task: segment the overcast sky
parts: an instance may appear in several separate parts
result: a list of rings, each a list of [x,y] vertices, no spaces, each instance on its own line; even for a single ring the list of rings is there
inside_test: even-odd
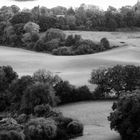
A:
[[[70,6],[74,7],[78,7],[79,5],[83,3],[88,4],[96,5],[100,7],[102,9],[106,10],[106,9],[109,5],[113,6],[117,8],[120,8],[122,6],[129,5],[133,5],[138,1],[136,0],[39,0],[27,2],[16,2],[12,0],[0,0],[0,7],[4,5],[8,5],[7,6],[15,4],[16,5],[20,7],[21,9],[26,8],[31,8],[37,5],[44,6],[50,8],[60,5],[59,6],[71,7]]]

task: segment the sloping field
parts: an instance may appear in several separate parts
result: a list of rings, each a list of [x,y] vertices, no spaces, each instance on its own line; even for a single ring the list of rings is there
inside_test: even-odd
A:
[[[78,85],[89,84],[88,81],[90,77],[90,74],[92,70],[100,67],[110,66],[118,64],[134,64],[139,65],[140,63],[140,46],[139,48],[140,40],[140,34],[139,32],[133,33],[122,33],[100,32],[82,32],[74,31],[76,32],[70,31],[66,31],[67,34],[71,34],[73,33],[80,34],[84,37],[82,38],[92,39],[96,41],[98,41],[103,37],[107,37],[111,43],[111,44],[120,45],[121,47],[104,52],[95,54],[88,55],[74,56],[55,56],[43,53],[39,53],[25,50],[16,48],[5,47],[1,46],[0,49],[0,65],[11,65],[20,75],[31,74],[37,70],[40,69],[46,69],[60,75],[63,79],[68,80],[73,84]]]
[[[84,102],[72,104],[67,105],[59,107],[57,108],[61,111],[62,111],[65,116],[72,117],[80,120],[84,125],[84,135],[81,137],[75,139],[77,140],[120,140],[120,138],[119,134],[114,131],[111,131],[110,128],[109,123],[107,119],[111,111],[111,107],[113,103],[112,101],[99,101],[95,102]]]
[[[92,69],[96,69],[100,67],[104,67],[119,64],[131,64],[140,65],[140,32],[133,33],[129,33],[93,32],[74,32],[66,31],[67,34],[80,34],[84,37],[82,38],[91,39],[98,42],[103,37],[107,37],[112,44],[121,46],[119,48],[113,49],[105,52],[94,54],[89,55],[73,56],[55,56],[43,53],[38,53],[21,49],[1,46],[0,49],[0,65],[10,65],[21,75],[33,74],[36,70],[41,69],[46,69],[53,72],[53,73],[58,74],[64,79],[69,81],[73,84],[79,86],[77,85],[89,84],[88,82]],[[111,109],[112,102],[91,102],[89,103],[81,103],[70,105],[60,107],[60,110],[67,116],[71,116],[75,118],[79,119],[84,123],[85,127],[84,136],[77,140],[120,140],[119,135],[116,133],[110,130],[109,126],[109,122],[107,121],[107,117]]]

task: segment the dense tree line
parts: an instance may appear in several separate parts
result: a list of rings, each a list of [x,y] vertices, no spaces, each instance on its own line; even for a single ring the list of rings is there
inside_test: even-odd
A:
[[[109,41],[105,38],[101,39],[100,43],[94,43],[93,41],[84,39],[79,35],[68,35],[68,36],[61,30],[56,28],[52,28],[48,29],[45,33],[39,33],[40,27],[39,25],[35,23],[30,21],[30,14],[21,13],[20,15],[16,15],[9,21],[12,22],[8,24],[4,22],[1,22],[0,26],[2,31],[0,35],[0,44],[2,45],[6,45],[14,47],[18,47],[22,48],[36,51],[41,52],[45,52],[50,53],[56,55],[73,55],[90,54],[103,51],[110,49],[111,49],[116,46],[110,46]],[[19,16],[20,18],[16,17]]]
[[[140,87],[140,67],[138,66],[128,65],[124,66],[118,65],[113,67],[102,69],[92,71],[90,82],[97,85],[97,86],[94,92],[91,92],[87,86],[76,87],[68,82],[63,80],[58,76],[44,70],[40,70],[36,72],[31,76],[26,75],[19,78],[17,74],[10,66],[6,66],[0,67],[0,100],[1,98],[0,107],[0,111],[7,110],[17,111],[23,113],[32,113],[34,109],[34,106],[44,104],[48,104],[51,106],[55,106],[59,104],[64,104],[72,102],[83,101],[88,100],[103,99],[112,98],[112,94],[116,96],[113,97],[119,97],[123,92],[134,91]]]
[[[133,27],[133,21],[138,21],[138,14],[134,17],[134,12],[132,7],[124,7],[118,12],[114,7],[109,7],[107,11],[102,11],[94,6],[90,6],[82,5],[76,9],[71,8],[67,9],[63,7],[57,7],[50,9],[45,8],[47,7],[35,7],[31,10],[27,9],[20,10],[20,8],[14,5],[10,6],[11,7],[3,6],[0,10],[0,45],[6,45],[14,47],[19,47],[32,50],[51,53],[55,55],[74,55],[89,54],[104,51],[112,48],[106,38],[101,39],[101,42],[97,44],[90,40],[86,40],[82,39],[79,35],[72,36],[72,35],[67,36],[59,29],[63,29],[90,30],[114,30],[117,26],[117,28],[126,27]],[[39,32],[45,32],[45,35],[43,35]],[[134,18],[137,17],[137,20],[130,18]],[[121,19],[126,21],[120,21]]]
[[[4,67],[0,67],[0,112],[4,111],[9,110],[13,112],[16,112],[29,114],[34,112],[34,107],[38,105],[44,104],[48,104],[53,107],[59,104],[65,104],[67,103],[81,101],[90,100],[94,99],[94,94],[89,90],[87,86],[76,87],[72,85],[67,81],[62,80],[60,77],[44,70],[40,70],[36,72],[31,76],[25,75],[27,76],[18,77],[17,73],[9,66],[2,66]]]
[[[119,9],[117,9],[111,6],[110,5],[106,11],[102,10],[98,7],[93,5],[88,5],[82,4],[77,8],[67,8],[60,6],[49,9],[46,7],[35,7],[31,9],[24,9],[22,10],[18,7],[14,5],[10,6],[11,7],[4,6],[0,8],[0,21],[6,22],[10,21],[12,24],[27,23],[28,21],[32,21],[39,25],[40,27],[40,31],[45,31],[50,28],[57,28],[65,30],[94,30],[105,31],[103,30],[109,31],[113,31],[117,29],[118,28],[125,28],[140,27],[140,22],[139,18],[140,16],[139,7],[139,3],[138,3],[134,6],[124,6]]]

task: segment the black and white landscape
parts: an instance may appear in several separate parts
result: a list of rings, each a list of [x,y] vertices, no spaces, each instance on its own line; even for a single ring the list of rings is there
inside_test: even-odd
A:
[[[0,5],[0,140],[67,140],[71,139],[80,140],[140,140],[140,47],[140,2],[138,1],[114,0],[106,2],[105,0],[91,0],[72,2],[60,0],[56,2],[44,0],[1,0]]]

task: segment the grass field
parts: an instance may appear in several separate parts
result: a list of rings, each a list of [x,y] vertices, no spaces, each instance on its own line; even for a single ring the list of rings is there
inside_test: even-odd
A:
[[[82,85],[87,84],[89,85],[88,81],[90,77],[90,74],[92,70],[100,67],[110,66],[118,64],[134,64],[139,65],[140,63],[140,46],[139,48],[140,40],[140,32],[131,33],[111,32],[88,32],[70,31],[66,31],[67,34],[81,34],[83,38],[90,39],[95,40],[93,41],[98,41],[103,37],[107,37],[111,43],[112,44],[116,45],[120,45],[121,47],[104,52],[95,54],[78,56],[54,56],[47,54],[42,53],[38,53],[21,49],[5,47],[0,46],[0,65],[11,65],[20,75],[31,74],[37,70],[43,68],[53,72],[60,75],[63,79],[68,80],[73,84],[76,85]]]
[[[41,69],[46,69],[53,72],[53,73],[58,74],[65,80],[69,81],[73,84],[78,86],[86,84],[90,86],[88,82],[92,69],[96,69],[100,67],[104,67],[119,64],[131,64],[140,65],[140,32],[123,33],[121,32],[92,32],[66,31],[67,34],[81,34],[83,38],[87,39],[91,39],[97,42],[103,37],[107,37],[112,45],[118,45],[121,47],[100,53],[88,55],[74,56],[55,56],[43,53],[38,53],[21,49],[15,48],[6,47],[0,46],[0,65],[11,65],[18,74],[21,75],[33,74],[36,70]],[[71,116],[75,118],[80,119],[84,124],[85,129],[83,137],[76,139],[79,140],[120,140],[119,135],[116,133],[110,130],[109,126],[109,122],[107,121],[107,117],[111,109],[112,102],[91,102],[89,103],[79,103],[60,107],[60,110],[67,116]]]
[[[75,118],[80,120],[84,125],[84,136],[75,139],[78,140],[120,140],[120,138],[119,134],[114,131],[111,131],[110,129],[109,122],[107,119],[111,111],[111,107],[113,103],[112,101],[97,101],[93,102],[84,102],[72,104],[67,105],[59,107],[58,109],[63,112],[64,115],[66,116]]]

